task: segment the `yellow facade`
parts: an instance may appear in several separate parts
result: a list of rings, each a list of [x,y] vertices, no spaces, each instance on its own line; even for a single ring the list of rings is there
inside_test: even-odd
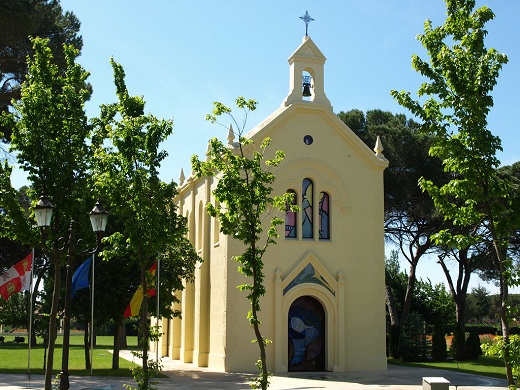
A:
[[[268,137],[272,139],[269,151],[283,150],[287,156],[275,173],[274,194],[282,194],[289,189],[295,191],[299,204],[304,198],[302,183],[307,178],[312,185],[313,193],[305,193],[313,207],[296,214],[296,237],[286,238],[282,226],[277,245],[271,246],[264,257],[266,293],[261,302],[262,333],[265,338],[272,340],[267,349],[268,369],[273,372],[308,370],[337,371],[386,369],[385,336],[383,194],[383,173],[388,164],[379,142],[373,152],[335,115],[324,91],[324,56],[307,35],[289,59],[290,73],[289,93],[279,109],[247,134],[257,143]],[[205,203],[214,202],[212,193],[218,179],[209,177],[200,179],[181,177],[178,200],[179,212],[188,218],[190,239],[204,261],[197,269],[194,283],[187,283],[181,297],[182,319],[162,320],[161,356],[227,372],[255,372],[259,352],[246,316],[250,306],[244,294],[235,287],[245,281],[237,271],[237,264],[230,258],[243,252],[240,242],[220,233],[218,223],[205,212]],[[325,226],[319,202],[323,193],[328,201],[328,235],[319,231]],[[302,75],[311,75],[311,97],[302,97]],[[305,215],[312,216],[312,228],[304,232],[303,219]],[[234,141],[229,137],[229,147],[233,147]]]

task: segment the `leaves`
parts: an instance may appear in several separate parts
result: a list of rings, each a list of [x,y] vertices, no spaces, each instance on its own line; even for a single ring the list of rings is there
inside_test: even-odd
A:
[[[159,169],[167,153],[160,150],[160,145],[172,133],[173,121],[159,119],[151,115],[144,115],[145,100],[140,97],[130,96],[126,87],[124,68],[111,58],[118,102],[102,106],[100,117],[93,120],[94,128],[93,144],[96,185],[110,201],[110,209],[122,225],[122,230],[106,238],[108,246],[104,251],[106,260],[118,256],[126,256],[137,261],[147,269],[159,257],[166,261],[183,262],[181,267],[173,267],[180,273],[169,278],[176,281],[172,286],[172,290],[183,288],[181,284],[177,281],[179,277],[192,278],[195,262],[200,260],[185,237],[187,231],[185,218],[177,215],[173,199],[177,193],[176,183],[163,183],[158,176]]]
[[[213,123],[217,123],[219,117],[223,115],[229,116],[237,128],[239,141],[236,148],[226,146],[216,138],[210,139],[206,161],[200,161],[197,156],[192,156],[192,167],[197,177],[210,176],[218,176],[218,184],[212,193],[218,205],[207,204],[206,209],[210,215],[219,219],[221,232],[242,242],[246,246],[245,253],[232,258],[239,263],[238,271],[253,280],[249,283],[238,286],[239,290],[248,292],[247,297],[251,302],[251,309],[247,316],[249,323],[254,327],[261,353],[261,360],[259,364],[262,374],[255,383],[265,389],[268,383],[268,376],[265,360],[265,342],[260,333],[259,326],[260,297],[265,294],[263,266],[263,257],[269,245],[275,244],[278,236],[276,227],[284,222],[277,215],[285,211],[287,204],[291,204],[293,194],[272,197],[272,187],[275,177],[271,170],[282,162],[285,156],[282,151],[277,151],[272,159],[266,159],[266,151],[271,143],[269,138],[264,139],[258,149],[251,139],[243,136],[248,113],[255,110],[257,106],[256,101],[239,97],[235,100],[237,107],[243,110],[244,120],[240,125],[233,115],[231,109],[219,102],[215,102],[212,114],[207,114],[206,119]]]
[[[175,182],[163,183],[158,176],[160,165],[168,153],[160,149],[160,145],[172,132],[173,122],[144,114],[145,102],[142,97],[130,96],[126,87],[124,68],[111,58],[118,102],[102,106],[100,117],[93,120],[94,132],[92,146],[93,152],[93,164],[96,175],[96,186],[110,202],[110,208],[117,219],[119,230],[105,239],[107,247],[104,251],[104,259],[108,261],[127,259],[134,268],[140,270],[140,284],[145,292],[151,283],[147,271],[153,263],[161,261],[161,281],[162,313],[168,312],[168,316],[180,314],[165,308],[175,301],[173,294],[183,288],[182,280],[192,281],[196,262],[201,260],[187,238],[187,219],[179,215],[173,198],[178,194]],[[142,368],[134,373],[140,389],[147,389],[152,384],[149,380],[151,374],[148,359],[148,341],[149,330],[147,322],[148,304],[148,295],[144,294],[141,310],[142,357]]]
[[[487,116],[493,104],[492,93],[501,69],[508,60],[506,55],[485,47],[485,24],[494,18],[493,12],[486,6],[474,10],[476,0],[446,0],[447,17],[443,25],[434,28],[430,22],[425,23],[424,33],[417,36],[430,57],[428,62],[414,56],[412,62],[413,69],[429,80],[422,84],[417,93],[421,101],[414,101],[408,92],[391,92],[392,96],[402,105],[423,121],[422,129],[425,133],[433,135],[433,143],[430,149],[430,154],[442,159],[444,170],[452,176],[447,183],[436,183],[423,178],[420,182],[421,188],[429,194],[444,217],[453,223],[454,229],[443,230],[433,235],[432,239],[450,249],[456,248],[466,254],[471,250],[480,251],[491,254],[492,264],[498,266],[500,277],[500,296],[502,301],[501,320],[505,343],[504,354],[508,382],[512,385],[514,381],[511,370],[511,355],[517,352],[508,348],[508,320],[505,308],[508,300],[508,285],[516,279],[511,275],[511,265],[507,256],[509,241],[519,228],[518,221],[504,210],[516,206],[511,197],[511,181],[507,178],[499,178],[497,172],[500,163],[496,155],[501,149],[501,140],[488,129]]]

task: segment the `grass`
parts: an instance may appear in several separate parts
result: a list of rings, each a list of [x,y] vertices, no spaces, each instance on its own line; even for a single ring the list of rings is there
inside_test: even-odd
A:
[[[406,362],[400,359],[388,359],[388,363],[390,364],[413,367],[430,368],[444,369],[472,374],[481,375],[497,378],[506,379],[503,359],[497,357],[487,356],[482,356],[477,359],[478,360],[461,362],[452,360],[443,362]]]
[[[463,362],[454,361],[438,362],[406,362],[400,359],[388,359],[388,364],[416,367],[442,369],[505,379],[504,361],[500,358],[488,356],[481,356],[478,360]],[[94,349],[93,358],[93,376],[110,376],[131,377],[130,368],[135,367],[135,364],[124,359],[119,359],[120,369],[112,371],[112,354],[106,350],[112,349],[113,336],[97,336],[97,345]],[[9,374],[26,374],[28,370],[28,343],[17,344],[11,341],[0,343],[0,373]],[[70,336],[70,344],[69,373],[73,376],[90,376],[90,370],[86,370],[83,345],[83,334]],[[44,374],[43,366],[44,362],[44,346],[40,338],[36,347],[31,347],[31,366],[30,373],[35,374]],[[62,345],[62,337],[58,336],[56,344],[54,359],[54,371],[56,375],[61,369]],[[136,349],[137,345],[136,337],[127,337],[129,349]],[[11,340],[11,336],[6,336],[6,340]]]
[[[135,367],[135,364],[124,359],[120,358],[119,361],[120,369],[116,370],[112,370],[112,354],[106,350],[113,349],[113,336],[97,336],[97,344],[93,352],[93,376],[112,376],[131,377],[130,368]],[[28,343],[17,344],[11,341],[6,341],[0,344],[0,373],[9,374],[26,374],[28,371]],[[86,376],[90,375],[90,370],[85,370],[85,360],[83,344],[83,335],[70,335],[69,366],[69,374],[75,376]],[[31,365],[30,372],[33,374],[44,374],[44,345],[40,338],[36,347],[31,347]],[[53,368],[56,374],[61,371],[62,349],[62,337],[58,336],[56,343]],[[134,349],[137,343],[136,337],[127,337],[129,348]],[[11,340],[11,336],[6,336],[6,340]]]

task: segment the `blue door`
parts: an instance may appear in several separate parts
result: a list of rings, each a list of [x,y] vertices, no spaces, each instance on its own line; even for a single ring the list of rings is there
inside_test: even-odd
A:
[[[289,310],[288,321],[288,351],[289,371],[325,371],[325,313],[322,304],[315,298],[308,296],[303,296],[296,299],[292,304]]]

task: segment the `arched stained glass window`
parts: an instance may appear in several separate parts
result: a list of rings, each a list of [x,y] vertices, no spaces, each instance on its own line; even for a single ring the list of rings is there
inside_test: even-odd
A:
[[[319,211],[319,239],[330,239],[330,226],[329,215],[330,199],[329,195],[325,192],[320,192]]]
[[[288,203],[286,207],[285,222],[285,238],[297,238],[297,212],[291,211]],[[288,190],[287,193],[293,193],[293,198],[292,205],[296,205],[298,200],[296,192],[293,190]]]
[[[302,191],[302,238],[313,238],[313,184],[312,180],[306,178],[303,180]]]

